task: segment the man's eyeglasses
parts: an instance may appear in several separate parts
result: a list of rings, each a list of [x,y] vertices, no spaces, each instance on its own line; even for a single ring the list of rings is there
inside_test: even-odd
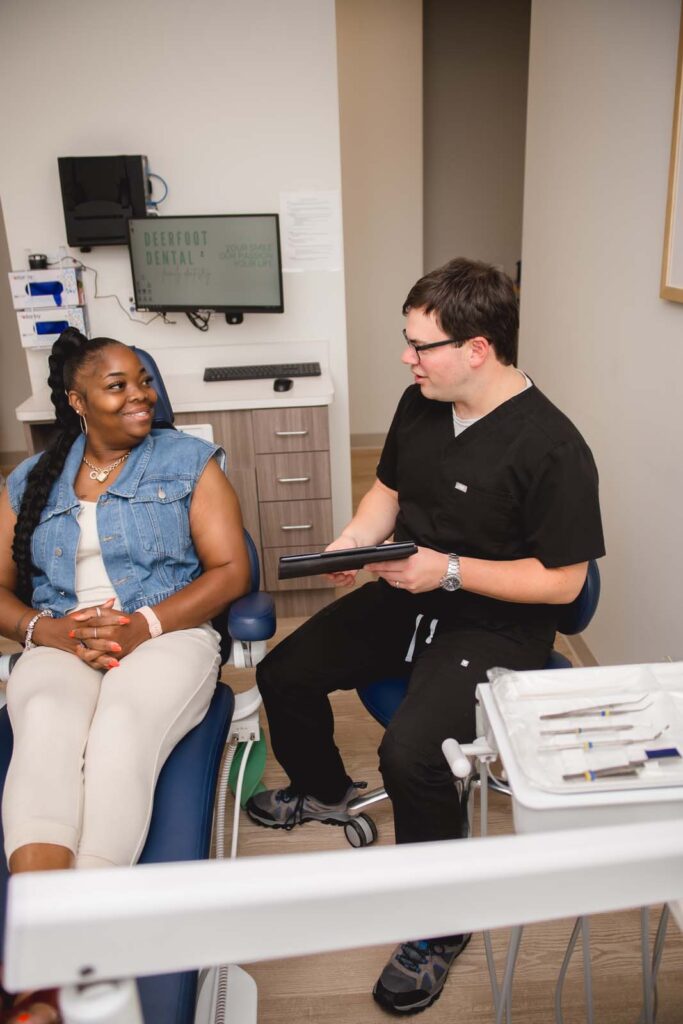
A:
[[[404,328],[402,334],[406,344],[411,348],[419,360],[422,353],[446,345],[455,345],[457,348],[463,345],[465,341],[457,341],[453,339],[447,339],[430,343],[417,343],[409,339]]]

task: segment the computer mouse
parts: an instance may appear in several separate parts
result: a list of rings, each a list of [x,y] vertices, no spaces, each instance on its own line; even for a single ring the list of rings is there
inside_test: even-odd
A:
[[[285,392],[291,389],[293,385],[293,380],[288,378],[278,378],[274,380],[273,388],[277,392]]]

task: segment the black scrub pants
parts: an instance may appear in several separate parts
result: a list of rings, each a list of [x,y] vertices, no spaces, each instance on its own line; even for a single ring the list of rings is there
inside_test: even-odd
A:
[[[268,717],[273,751],[296,791],[332,804],[341,800],[351,782],[334,741],[334,720],[328,696],[333,691],[359,688],[384,677],[410,676],[407,695],[387,728],[379,750],[380,768],[394,811],[396,843],[459,838],[462,834],[461,810],[454,780],[441,750],[442,740],[452,736],[464,743],[475,739],[475,689],[493,665],[525,671],[544,667],[552,643],[526,637],[521,629],[492,630],[438,615],[453,595],[440,591],[415,596],[378,581],[362,587],[321,610],[271,652],[257,668],[257,680]]]

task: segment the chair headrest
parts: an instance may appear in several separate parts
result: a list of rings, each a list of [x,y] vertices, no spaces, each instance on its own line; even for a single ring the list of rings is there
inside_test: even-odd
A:
[[[174,423],[174,416],[169,397],[156,361],[149,353],[135,346],[131,346],[145,368],[153,379],[153,385],[157,394],[157,400],[153,422],[153,428],[172,428]]]

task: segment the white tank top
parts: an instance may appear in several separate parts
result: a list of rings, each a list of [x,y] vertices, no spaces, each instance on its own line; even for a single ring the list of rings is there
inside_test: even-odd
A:
[[[79,515],[80,539],[76,555],[76,565],[75,588],[78,603],[73,610],[100,605],[109,598],[117,596],[109,577],[102,557],[96,519],[97,502],[81,501]],[[114,607],[120,610],[120,605],[117,599]]]

